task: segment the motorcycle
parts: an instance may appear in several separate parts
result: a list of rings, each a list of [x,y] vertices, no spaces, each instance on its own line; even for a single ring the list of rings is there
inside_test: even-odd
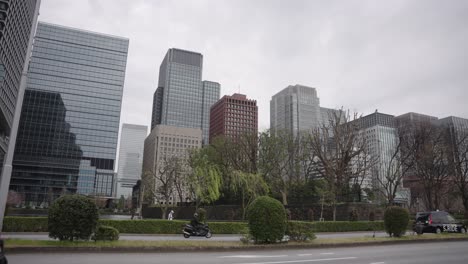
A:
[[[209,238],[211,238],[212,234],[208,226],[208,225],[205,224],[200,226],[198,230],[191,225],[190,224],[186,224],[183,230],[182,229],[184,238],[188,238],[191,236],[199,236]]]

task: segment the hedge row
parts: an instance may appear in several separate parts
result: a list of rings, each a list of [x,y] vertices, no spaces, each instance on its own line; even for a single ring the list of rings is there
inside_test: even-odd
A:
[[[148,234],[180,234],[183,227],[189,221],[173,220],[174,221],[151,219],[153,220],[112,220],[102,219],[98,221],[102,225],[114,227],[121,233]],[[362,231],[384,231],[384,226],[383,221],[373,221],[375,222],[361,221],[312,222],[292,221],[292,223],[299,225],[303,227],[311,228],[313,232],[339,232]],[[47,217],[5,217],[3,229],[4,232],[48,232]],[[213,234],[242,234],[247,227],[247,223],[241,222],[208,222]],[[412,221],[409,222],[408,229],[412,229]]]
[[[188,221],[174,220],[172,221],[156,219],[148,220],[116,220],[100,219],[99,224],[116,228],[121,233],[148,234],[180,234],[184,225],[188,223]],[[3,224],[3,232],[48,232],[48,217],[5,217]],[[241,222],[208,222],[209,226],[213,234],[241,234],[247,227],[247,223]]]

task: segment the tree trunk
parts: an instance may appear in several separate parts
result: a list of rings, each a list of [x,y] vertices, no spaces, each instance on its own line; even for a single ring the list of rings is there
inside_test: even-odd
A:
[[[285,191],[281,191],[282,198],[282,202],[284,206],[287,206],[288,205],[287,200],[287,192]]]

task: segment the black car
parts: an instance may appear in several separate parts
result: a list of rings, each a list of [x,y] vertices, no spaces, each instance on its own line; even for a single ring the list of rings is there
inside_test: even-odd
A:
[[[432,211],[430,212],[420,212],[416,214],[416,218],[413,227],[414,232],[418,234],[429,233],[435,233],[439,234],[443,232],[462,233],[467,233],[467,227],[462,222],[457,220],[452,216],[448,213],[444,211]]]

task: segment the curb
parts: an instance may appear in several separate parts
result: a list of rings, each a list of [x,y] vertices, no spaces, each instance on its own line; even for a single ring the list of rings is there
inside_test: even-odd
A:
[[[434,243],[441,242],[451,242],[468,241],[468,237],[462,237],[458,238],[426,239],[413,240],[374,241],[353,243],[303,244],[289,244],[261,245],[239,246],[212,247],[208,246],[158,247],[144,247],[140,248],[130,247],[67,247],[45,246],[41,247],[31,246],[23,246],[6,248],[5,253],[12,254],[35,253],[166,253],[189,252],[215,252],[238,251],[269,250],[275,249],[278,250],[303,249],[339,248],[359,247],[378,246],[384,246],[402,244]]]

